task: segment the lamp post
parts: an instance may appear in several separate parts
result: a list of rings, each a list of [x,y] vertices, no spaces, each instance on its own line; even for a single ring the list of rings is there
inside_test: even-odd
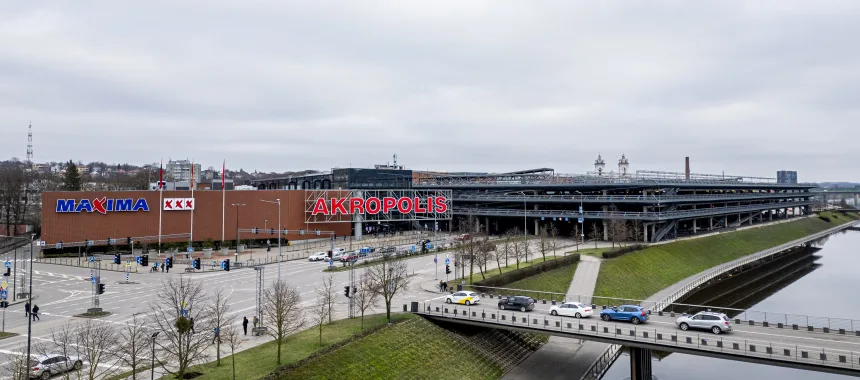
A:
[[[235,254],[236,258],[234,259],[238,261],[238,257],[240,240],[239,227],[239,207],[244,206],[246,206],[246,204],[232,204],[230,205],[236,207],[236,236],[236,250]]]
[[[580,195],[580,216],[578,221],[580,224],[580,233],[581,240],[584,244],[584,221],[583,204],[583,200],[584,196],[580,191],[576,190],[575,191],[576,193]]]
[[[151,379],[154,380],[155,360],[155,339],[158,335],[161,332],[157,331],[152,334],[151,338],[152,342],[152,347],[151,368]]]
[[[281,203],[279,198],[274,201],[262,200],[260,201],[268,203],[273,203],[278,205],[278,272],[277,281],[280,282],[281,280],[281,257],[282,253],[281,244],[282,235],[281,216]]]
[[[35,234],[30,234],[30,254],[29,279],[28,292],[27,294],[28,298],[28,302],[32,306],[32,281],[33,253],[33,249]],[[28,316],[28,323],[27,346],[27,353],[26,360],[30,361],[31,355],[31,347],[32,325],[32,316]],[[27,240],[27,238],[21,237],[8,236],[0,235],[0,237],[6,237],[12,239]],[[23,283],[22,286],[23,289]]]

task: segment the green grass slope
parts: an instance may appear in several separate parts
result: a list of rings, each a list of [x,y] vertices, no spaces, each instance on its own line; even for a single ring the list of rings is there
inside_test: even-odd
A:
[[[311,328],[295,334],[287,338],[282,347],[282,365],[292,364],[306,358],[315,352],[345,340],[361,332],[360,318],[335,321],[331,324],[326,326],[323,331],[323,346],[319,345],[318,330]],[[275,342],[270,342],[236,353],[236,369],[237,379],[249,380],[262,378],[277,368],[276,361],[276,352],[277,346]],[[210,380],[232,380],[232,360],[230,356],[229,346],[222,344],[222,356],[221,367],[214,362],[196,366],[190,370],[204,373],[197,379]],[[364,329],[368,330],[387,324],[385,314],[365,316]],[[392,314],[392,320],[397,321],[420,318],[411,314]]]
[[[827,229],[856,219],[856,216],[832,213],[821,213],[831,219],[829,223],[815,217],[792,222],[762,227],[654,246],[613,259],[602,262],[595,291],[596,296],[624,298],[642,300],[683,279],[717,265]]]
[[[565,267],[558,268],[513,282],[504,286],[506,288],[530,290],[543,292],[566,293],[570,285],[578,264],[573,264]]]
[[[416,318],[411,320],[395,325],[349,343],[342,347],[326,354],[311,359],[291,371],[282,373],[278,379],[335,379],[339,380],[358,379],[497,379],[502,375],[501,370],[480,354],[452,337],[448,332],[421,318]]]

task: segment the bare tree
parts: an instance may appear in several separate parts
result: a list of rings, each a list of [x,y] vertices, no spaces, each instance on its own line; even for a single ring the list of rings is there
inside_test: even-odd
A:
[[[220,345],[221,343],[220,334],[224,329],[232,324],[233,318],[229,317],[230,312],[230,308],[228,303],[228,299],[223,289],[219,289],[214,292],[211,308],[209,312],[210,321],[213,327],[214,339],[216,346],[216,367],[221,365],[220,358]]]
[[[211,343],[205,334],[192,334],[190,319],[194,319],[204,331],[208,331],[211,320],[203,317],[208,309],[201,282],[195,282],[188,278],[180,277],[172,277],[168,280],[163,282],[163,289],[158,292],[160,296],[155,299],[151,307],[151,319],[150,326],[163,333],[156,341],[156,345],[163,355],[156,355],[155,361],[170,374],[181,379],[193,364],[208,359],[207,350]]]
[[[480,242],[475,236],[462,242],[462,255],[461,260],[467,260],[470,268],[469,283],[473,282],[474,267]],[[480,234],[483,227],[475,216],[471,215],[461,221],[460,225],[461,231],[475,235]],[[466,261],[461,261],[462,270],[465,271]],[[465,273],[461,277],[465,277]]]
[[[594,241],[595,246],[595,250],[598,246],[598,242],[601,238],[600,232],[599,225],[597,222],[593,222],[591,231],[589,233],[589,238],[593,241]]]
[[[314,324],[318,329],[318,333],[319,345],[322,346],[322,333],[330,312],[329,303],[327,299],[325,286],[316,289],[317,296],[315,299],[311,309],[312,314],[311,319]]]
[[[580,230],[579,223],[577,223],[573,225],[572,232],[572,236],[576,249],[577,253],[579,250],[580,241],[581,235]]]
[[[558,236],[559,238],[559,231],[555,224],[550,224],[550,225],[547,231],[550,239],[552,252],[553,252],[553,256],[556,256],[557,246],[558,246],[557,241]]]
[[[501,246],[501,250],[499,250],[500,247],[497,243],[496,247],[496,251],[493,257],[494,257],[497,264],[497,269],[499,270],[499,274],[503,274],[501,262],[502,256],[504,256],[505,262],[505,266],[509,265],[508,264],[508,260],[510,248],[510,237],[507,231],[502,238]]]
[[[148,353],[148,348],[151,342],[150,336],[144,328],[144,321],[136,313],[132,318],[120,331],[120,344],[118,348],[120,362],[124,365],[132,368],[131,380],[136,380],[136,370],[147,362],[141,359],[142,356]]]
[[[222,334],[231,351],[232,367],[232,376],[233,380],[236,380],[235,350],[241,346],[242,336],[236,327],[232,325],[226,327]]]
[[[378,306],[379,297],[379,293],[374,290],[370,277],[366,271],[361,277],[356,292],[353,296],[356,304],[361,314],[361,328],[363,331],[363,318],[366,311],[371,308]]]
[[[546,261],[546,254],[550,247],[546,226],[541,226],[538,230],[538,248],[540,252],[544,262]]]
[[[329,275],[329,277],[324,279],[322,283],[320,288],[316,291],[318,298],[321,298],[325,301],[327,309],[326,314],[328,317],[328,323],[332,323],[333,319],[333,307],[336,300],[336,294],[335,283],[333,275]]]
[[[32,365],[31,360],[28,360],[25,347],[21,346],[10,354],[6,355],[7,362],[3,367],[6,373],[10,375],[12,380],[29,380],[30,369]]]
[[[528,262],[531,254],[530,245],[530,241],[526,238],[524,238],[521,243],[521,253],[526,263],[527,262]]]
[[[509,230],[510,236],[510,241],[513,249],[513,253],[516,263],[516,268],[519,269],[521,256],[520,249],[521,249],[520,244],[517,240],[520,236],[520,232],[517,227],[512,228],[514,229]]]
[[[398,291],[407,290],[410,281],[407,274],[407,266],[405,261],[401,260],[392,261],[384,255],[380,264],[372,266],[367,270],[366,274],[368,279],[373,286],[373,290],[381,296],[384,301],[386,309],[386,315],[389,325],[391,322],[391,301]]]
[[[76,337],[74,325],[69,320],[63,324],[50,330],[50,336],[48,340],[35,344],[36,351],[43,355],[48,355],[69,357],[77,355],[76,346]],[[76,363],[74,371],[63,373],[63,379],[70,379],[73,372],[80,378],[82,366]]]
[[[89,319],[84,322],[77,325],[74,331],[75,338],[79,359],[88,364],[87,368],[84,374],[85,379],[90,380],[95,380],[99,378],[106,378],[112,376],[117,370],[118,361],[114,360],[117,351],[116,344],[119,340],[119,336],[112,325],[98,321]]]
[[[496,245],[489,241],[489,237],[486,237],[476,244],[477,250],[476,248],[475,260],[480,272],[482,279],[485,279],[485,268],[487,268],[489,263],[493,260],[494,254],[496,250]]]
[[[643,233],[642,222],[638,220],[636,220],[632,222],[632,232],[633,232],[632,236],[636,242],[637,243],[639,243],[643,238]]]
[[[299,291],[294,287],[282,280],[275,283],[264,291],[264,298],[263,313],[274,327],[267,331],[275,340],[277,345],[277,364],[281,365],[281,352],[283,341],[285,337],[301,328],[305,325],[304,315],[300,307],[301,299]]]

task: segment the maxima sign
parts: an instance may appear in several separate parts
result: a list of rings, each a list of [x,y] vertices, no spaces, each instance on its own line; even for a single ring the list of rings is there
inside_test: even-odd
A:
[[[350,198],[318,198],[315,203],[312,214],[335,215],[339,214],[350,215],[357,213],[364,214],[377,214],[382,213],[386,214],[395,211],[403,214],[416,213],[444,213],[448,211],[447,199],[444,197],[428,197],[423,199],[420,197],[387,197],[379,198],[375,197],[363,198],[354,197]]]
[[[187,211],[194,210],[195,204],[194,198],[165,198],[163,201],[163,210],[168,211]]]
[[[76,200],[74,199],[57,199],[56,213],[66,213],[97,212],[101,214],[105,214],[109,212],[124,212],[149,211],[149,206],[144,198],[135,199],[131,198],[108,199],[105,197],[100,198]]]

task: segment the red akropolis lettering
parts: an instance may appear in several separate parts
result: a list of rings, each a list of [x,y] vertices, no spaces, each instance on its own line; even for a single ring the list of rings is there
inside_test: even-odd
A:
[[[447,203],[447,199],[443,197],[428,197],[423,201],[426,201],[426,205],[422,205],[422,198],[418,197],[402,197],[398,198],[390,197],[379,198],[373,197],[366,199],[356,197],[352,198],[331,198],[329,205],[323,197],[316,200],[312,213],[314,215],[321,214],[330,215],[343,214],[345,215],[359,213],[377,214],[381,212],[386,214],[392,211],[396,208],[400,213],[444,213],[448,210]]]
[[[412,199],[407,197],[403,197],[398,200],[397,205],[398,211],[405,214],[411,212],[413,207]]]
[[[351,198],[350,200],[350,204],[349,213],[351,214],[355,214],[356,212],[364,214],[364,204],[363,206],[364,200],[361,198]]]
[[[365,200],[365,211],[369,214],[375,215],[379,213],[381,209],[381,202],[379,198],[371,197]]]
[[[395,208],[397,202],[395,198],[391,197],[384,197],[383,200],[383,207],[382,211],[384,214],[388,214],[391,210]]]
[[[347,210],[344,204],[347,199],[345,198],[335,199],[337,198],[332,198],[331,201],[331,213],[336,215],[339,211],[342,214],[346,214]]]

